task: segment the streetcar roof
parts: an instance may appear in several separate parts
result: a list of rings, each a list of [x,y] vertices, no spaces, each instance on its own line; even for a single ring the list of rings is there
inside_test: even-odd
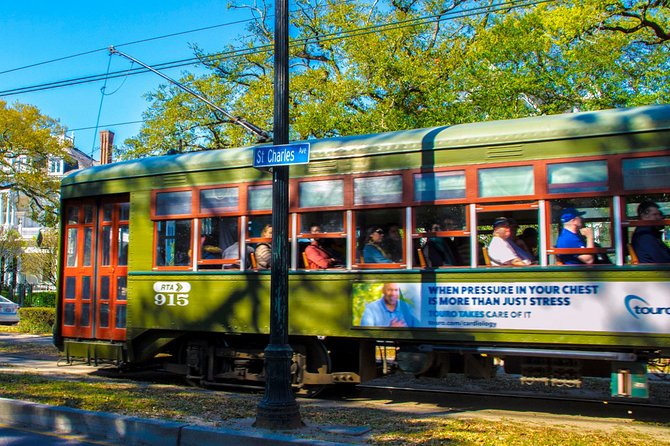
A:
[[[642,132],[653,130],[670,129],[670,104],[622,109],[616,109],[481,122],[429,128],[311,140],[310,157],[312,161],[344,157],[401,152],[407,152],[509,144],[514,143]],[[96,166],[73,172],[61,180],[63,186],[84,182],[226,168],[251,167],[253,160],[253,147],[246,147],[150,157]]]

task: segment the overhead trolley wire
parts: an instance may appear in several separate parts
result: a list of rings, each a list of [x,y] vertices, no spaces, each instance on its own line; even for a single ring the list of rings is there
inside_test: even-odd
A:
[[[113,45],[116,47],[121,47],[163,39],[212,29],[240,24],[254,20],[256,19],[250,19],[241,20],[215,25],[195,29],[157,36],[147,38],[119,44]],[[107,45],[106,47],[87,51],[67,56],[65,56],[11,69],[0,71],[0,75],[48,64],[70,59],[99,52],[107,52],[109,47]]]
[[[252,18],[248,19],[245,19],[214,25],[183,31],[157,36],[137,40],[113,45],[116,48],[168,38],[188,34],[224,27],[246,23],[256,20],[256,18]],[[57,58],[31,64],[2,71],[0,71],[0,75],[18,71],[74,58],[99,52],[108,52],[109,45],[105,47],[87,51]],[[314,10],[324,5],[318,4],[314,9]],[[353,1],[354,0],[347,0],[345,3]],[[271,14],[266,17],[274,17]]]
[[[297,39],[290,42],[289,46],[299,46],[315,42],[329,41],[357,37],[369,34],[390,31],[394,30],[478,15],[482,13],[493,12],[514,8],[532,6],[544,3],[554,2],[557,0],[543,0],[523,1],[511,0],[507,2],[491,6],[484,6],[441,14],[437,14],[386,24],[379,24],[366,27]],[[0,91],[0,96],[8,96],[71,86],[100,81],[150,72],[147,68],[140,67],[127,70],[114,71],[110,73],[92,75],[17,88]],[[163,70],[223,60],[271,51],[273,47],[272,43],[253,47],[220,52],[201,58],[195,57],[151,65],[156,69]]]

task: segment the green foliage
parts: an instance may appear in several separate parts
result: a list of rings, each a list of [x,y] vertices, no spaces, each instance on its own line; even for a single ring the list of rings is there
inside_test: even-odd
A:
[[[361,318],[365,309],[365,305],[380,298],[382,294],[383,283],[355,283],[352,285],[353,293],[353,305],[352,303],[353,323],[354,326],[360,325]]]
[[[50,157],[69,158],[58,136],[63,132],[57,121],[41,114],[35,106],[17,103],[10,106],[4,101],[0,100],[0,182],[3,186],[19,193],[19,199],[26,200],[26,206],[31,212],[31,218],[49,225],[55,225],[57,213],[55,211],[59,205],[57,192],[59,188],[59,180],[48,175],[46,167]]]
[[[670,5],[654,0],[566,0],[501,6],[484,0],[343,1],[298,0],[291,14],[290,138],[294,140],[377,132],[556,113],[670,102],[670,86],[667,82],[670,44]],[[181,81],[237,116],[242,116],[263,129],[271,129],[273,106],[273,28],[270,4],[261,1],[250,6],[237,1],[232,7],[253,9],[256,19],[238,43],[213,54],[195,46],[196,54],[212,74],[199,77],[189,75]],[[161,154],[169,150],[188,151],[246,145],[255,141],[255,137],[210,109],[200,101],[172,87],[163,87],[148,96],[152,104],[145,114],[146,123],[137,137],[129,140],[122,157],[131,158]]]
[[[55,308],[56,300],[56,291],[46,291],[44,292],[34,292],[30,295],[26,295],[23,301],[23,307],[42,307]]]
[[[26,275],[34,276],[54,286],[57,286],[58,240],[59,235],[57,229],[45,229],[40,232],[39,241],[35,240],[30,242],[32,249],[22,252],[21,257],[22,272]]]
[[[56,313],[55,308],[31,307],[26,308],[20,308],[18,312],[20,319],[18,326],[21,333],[45,334],[52,333],[53,326],[55,322]]]
[[[15,229],[8,229],[4,227],[0,227],[0,260],[0,274],[4,274],[8,272],[12,271],[16,268],[17,260],[21,253],[23,246],[20,233]]]

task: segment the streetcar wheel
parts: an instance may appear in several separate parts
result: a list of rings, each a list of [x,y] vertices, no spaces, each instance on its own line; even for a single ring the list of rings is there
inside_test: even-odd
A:
[[[332,366],[329,353],[325,345],[317,339],[306,339],[297,344],[293,347],[294,351],[305,354],[306,358],[306,363],[305,370],[311,373],[330,373]],[[329,386],[325,384],[305,384],[299,378],[295,392],[298,396],[306,397],[315,397]],[[298,376],[303,376],[300,372]]]

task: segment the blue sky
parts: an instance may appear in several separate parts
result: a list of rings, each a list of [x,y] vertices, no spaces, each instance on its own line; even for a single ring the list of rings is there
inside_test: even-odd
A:
[[[40,0],[19,2],[4,0],[1,4],[3,37],[0,41],[0,91],[86,76],[106,73],[110,58],[107,50],[21,70],[4,73],[6,71],[46,61],[140,40],[248,19],[251,14],[246,10],[229,10],[227,0],[202,0],[194,1],[162,0],[76,1],[56,2]],[[111,79],[107,83],[99,120],[100,130],[108,129],[114,132],[116,146],[139,131],[140,124],[126,125],[110,125],[141,120],[148,103],[143,95],[167,81],[152,73]],[[0,97],[10,103],[19,102],[35,105],[45,114],[58,120],[69,129],[79,129],[95,127],[101,102],[102,81],[80,85]],[[244,24],[237,24],[141,43],[118,47],[118,49],[149,65],[194,57],[188,44],[195,43],[212,52],[219,50],[245,32]],[[99,136],[92,129],[74,131],[76,147],[97,159],[99,155]],[[131,68],[131,62],[115,54],[111,59],[110,72]],[[185,70],[197,70],[193,67],[184,67],[164,71],[168,76],[178,79]]]

